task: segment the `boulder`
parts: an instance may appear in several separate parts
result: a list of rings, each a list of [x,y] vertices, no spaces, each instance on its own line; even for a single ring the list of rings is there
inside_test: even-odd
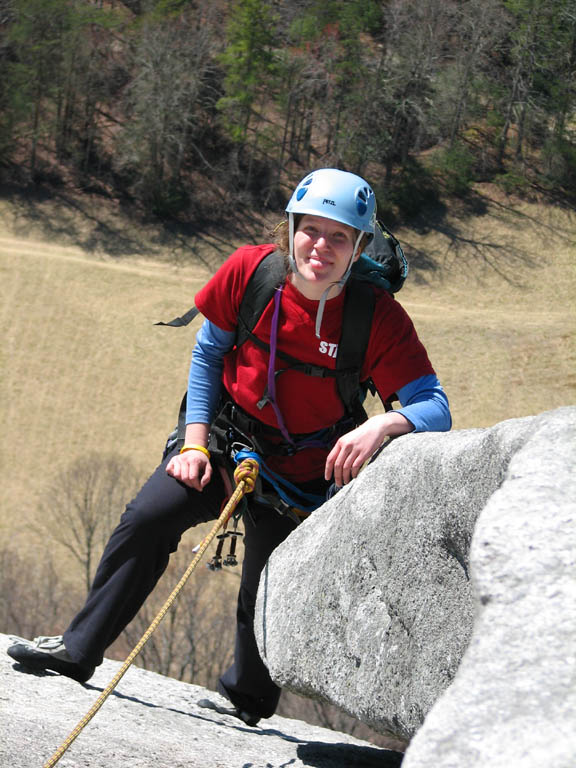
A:
[[[576,538],[574,455],[576,408],[563,408],[536,416],[506,421],[490,428],[404,436],[392,441],[359,477],[306,520],[272,556],[261,579],[257,605],[257,637],[260,651],[275,681],[283,687],[336,704],[376,730],[412,740],[403,768],[503,765],[572,767],[576,748]],[[527,751],[534,755],[530,762],[518,759]],[[493,762],[500,751],[507,759]]]

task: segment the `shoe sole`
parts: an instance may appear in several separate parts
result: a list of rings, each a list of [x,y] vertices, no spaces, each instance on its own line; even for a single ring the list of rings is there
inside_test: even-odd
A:
[[[38,671],[45,670],[55,671],[80,683],[85,683],[94,673],[94,668],[85,668],[73,662],[67,662],[33,648],[22,645],[16,645],[7,649],[8,655],[13,659],[24,666]]]

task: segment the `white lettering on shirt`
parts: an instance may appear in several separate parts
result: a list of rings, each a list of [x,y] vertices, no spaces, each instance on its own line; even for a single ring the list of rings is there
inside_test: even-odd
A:
[[[325,354],[333,358],[336,358],[338,349],[338,343],[330,343],[325,341],[321,341],[319,347],[320,353]]]

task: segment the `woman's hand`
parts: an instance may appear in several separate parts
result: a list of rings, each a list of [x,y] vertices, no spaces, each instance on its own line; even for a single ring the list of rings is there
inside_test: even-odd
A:
[[[167,473],[184,484],[199,491],[203,490],[212,478],[212,468],[208,451],[204,448],[208,443],[209,425],[202,423],[191,423],[186,426],[184,444],[187,449],[182,453],[174,456],[168,463],[166,469]],[[193,448],[198,445],[198,450]]]
[[[166,472],[173,477],[190,487],[200,491],[210,482],[212,475],[212,467],[209,459],[205,454],[198,450],[191,449],[184,452],[185,453],[174,455],[167,465]]]
[[[337,486],[341,487],[357,476],[364,464],[382,444],[386,436],[396,436],[407,433],[413,430],[413,425],[401,414],[392,411],[372,417],[358,427],[339,438],[327,458],[325,468],[325,478],[327,482],[333,477],[334,482]]]

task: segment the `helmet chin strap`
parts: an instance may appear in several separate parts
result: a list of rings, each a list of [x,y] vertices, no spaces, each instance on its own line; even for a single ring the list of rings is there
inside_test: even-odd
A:
[[[292,270],[295,274],[299,274],[298,268],[294,256],[294,232],[295,228],[294,221],[294,215],[291,211],[288,215],[289,231],[289,262]]]
[[[315,330],[316,337],[320,338],[320,332],[325,306],[329,292],[334,287],[338,288],[338,294],[343,287],[349,276],[353,266],[360,241],[364,233],[360,231],[355,243],[353,251],[347,269],[341,278],[327,287],[323,293],[320,299],[316,317]]]

